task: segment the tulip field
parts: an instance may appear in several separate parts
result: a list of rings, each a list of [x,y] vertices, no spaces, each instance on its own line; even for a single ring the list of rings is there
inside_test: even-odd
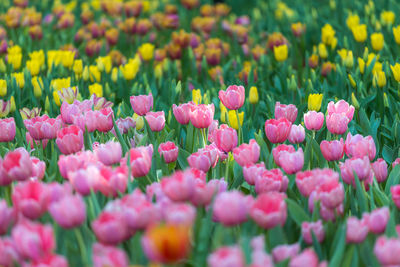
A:
[[[200,267],[278,267],[400,266],[400,3],[396,0],[308,0],[224,0],[0,0],[0,266],[44,267],[87,266],[104,267],[155,266]]]

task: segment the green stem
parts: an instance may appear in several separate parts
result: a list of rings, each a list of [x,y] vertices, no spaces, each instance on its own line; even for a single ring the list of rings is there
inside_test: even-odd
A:
[[[80,250],[82,261],[83,262],[85,266],[89,266],[88,261],[87,253],[85,244],[81,233],[78,227],[74,229],[75,234]]]
[[[242,139],[242,127],[240,123],[239,114],[238,110],[235,110],[236,115],[237,119],[238,127],[238,145],[240,145],[241,144],[243,140]]]
[[[231,179],[227,176],[229,176],[229,167],[230,155],[230,151],[226,160],[225,176],[225,178],[228,183],[228,185],[230,185],[229,180]]]

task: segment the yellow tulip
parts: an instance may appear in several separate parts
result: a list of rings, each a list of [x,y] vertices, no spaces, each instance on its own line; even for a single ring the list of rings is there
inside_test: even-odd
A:
[[[357,25],[352,28],[352,31],[354,39],[358,42],[364,42],[367,38],[367,28],[366,24],[359,24],[361,25]]]
[[[45,111],[47,111],[47,113],[50,109],[50,103],[49,98],[50,97],[46,96],[45,103]]]
[[[25,83],[24,74],[23,72],[18,72],[20,73],[12,73],[12,78],[14,78],[18,87],[22,89],[24,87]]]
[[[89,79],[89,74],[90,76],[89,71],[89,70],[88,66],[85,66],[83,70],[82,76],[84,81],[88,81]]]
[[[42,88],[44,88],[43,82],[41,77],[33,77],[31,81],[31,82],[33,86],[33,91],[34,95],[36,98],[40,98],[42,95]]]
[[[122,66],[121,64],[120,69],[124,78],[127,80],[133,80],[136,76],[139,70],[140,64],[140,59],[136,58],[132,60],[131,60],[126,64]]]
[[[13,69],[13,70],[17,70],[21,67],[22,55],[23,54],[8,54],[7,62],[12,65]]]
[[[400,44],[400,25],[396,27],[393,27],[393,33],[395,41],[399,46]]]
[[[201,90],[199,89],[193,89],[192,92],[192,100],[196,105],[197,103],[197,105],[201,103],[202,99]]]
[[[382,11],[381,16],[381,21],[383,25],[392,25],[394,23],[395,17],[395,13],[391,11]]]
[[[83,64],[82,60],[75,60],[73,66],[73,70],[76,76],[80,77],[81,73],[82,75],[83,68]]]
[[[159,79],[162,77],[163,71],[162,63],[158,64],[157,64],[154,69],[155,76],[158,80]]]
[[[228,112],[229,122],[230,126],[235,129],[238,130],[239,128],[238,121],[237,117],[236,112],[235,110],[231,110]],[[240,112],[239,114],[238,112],[240,124],[241,126],[243,125],[244,113],[245,112]]]
[[[118,68],[114,67],[112,70],[111,78],[114,83],[117,82],[118,78]]]
[[[354,89],[356,87],[356,83],[352,76],[350,75],[352,74],[348,74],[348,77],[351,85]]]
[[[257,104],[259,100],[258,90],[257,87],[253,86],[250,89],[249,96],[249,100],[251,104]]]
[[[98,97],[102,97],[103,95],[103,88],[101,84],[95,83],[96,84],[89,85],[89,94],[91,95],[95,94]]]
[[[346,56],[346,57],[343,62],[346,67],[348,68],[352,68],[354,64],[354,60],[352,51],[348,51],[347,55]]]
[[[326,59],[328,56],[328,52],[324,43],[320,43],[318,46],[318,51],[319,55],[322,59]]]
[[[97,67],[96,65],[92,65],[90,66],[89,67],[89,77],[91,82],[100,82],[101,80],[101,73]]]
[[[288,56],[288,46],[285,44],[278,46],[274,46],[274,56],[277,61],[281,62],[286,60]]]
[[[136,128],[137,130],[141,130],[144,126],[144,121],[142,116],[139,116],[135,113],[134,112],[133,118],[136,122]]]
[[[16,108],[16,104],[15,101],[14,96],[11,96],[10,101],[10,112],[15,112]]]
[[[321,38],[323,43],[327,45],[332,45],[332,42],[334,42],[335,36],[335,31],[331,25],[329,24],[325,24],[323,28],[321,30]]]
[[[104,71],[109,74],[112,68],[112,60],[111,56],[104,56],[106,57],[101,57],[97,58],[97,66],[100,71]]]
[[[351,101],[353,106],[357,109],[359,109],[360,106],[358,101],[354,93],[355,92],[352,92],[351,97]]]
[[[352,30],[355,26],[359,25],[360,19],[358,15],[356,13],[355,15],[351,14],[350,14],[346,21],[346,23],[348,27],[348,28]]]
[[[378,85],[381,88],[385,86],[387,82],[386,81],[386,77],[384,72],[382,71],[378,71],[378,72],[374,74],[373,80],[373,84],[374,86]]]
[[[1,57],[0,60],[0,72],[2,73],[6,72],[7,69],[3,59]]]
[[[220,108],[221,114],[221,118],[220,118],[223,123],[226,123],[227,121],[228,111],[226,107],[221,103],[223,102],[220,102]]]
[[[71,68],[73,65],[74,64],[75,52],[71,51],[60,51],[59,57],[60,55],[62,65],[66,68]]]
[[[373,48],[376,51],[381,51],[384,45],[384,37],[382,33],[373,33],[371,36],[371,44]]]
[[[139,52],[141,56],[144,61],[149,61],[153,58],[154,50],[155,46],[153,44],[149,43],[144,43],[138,48],[138,52]]]
[[[396,65],[391,65],[390,67],[392,71],[394,79],[398,82],[400,82],[400,64],[398,63],[394,64]]]
[[[319,111],[321,107],[323,96],[323,94],[310,94],[308,97],[308,109],[310,110]]]
[[[0,97],[3,97],[7,95],[7,84],[6,80],[2,79],[0,79]]]
[[[39,74],[40,70],[40,66],[41,67],[39,62],[35,60],[29,60],[26,62],[26,66],[29,71],[31,74],[31,76],[35,76]]]

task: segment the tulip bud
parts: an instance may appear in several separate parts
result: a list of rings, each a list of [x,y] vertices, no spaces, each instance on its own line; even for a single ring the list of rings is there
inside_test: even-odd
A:
[[[2,73],[6,72],[6,66],[3,59],[1,57],[0,62],[0,72]]]
[[[294,75],[292,75],[288,83],[288,89],[292,91],[296,91],[297,89],[297,85],[296,80]]]
[[[355,81],[351,75],[352,74],[348,74],[348,76],[350,83],[353,88],[356,88],[357,85]]]
[[[2,79],[0,79],[0,96],[3,97],[7,94],[7,84],[6,80]]]
[[[363,55],[363,59],[364,61],[368,61],[368,57],[369,53],[368,47],[365,47]]]
[[[36,98],[40,98],[42,96],[42,92],[43,84],[42,79],[39,77],[35,77],[33,78],[32,79],[33,91],[34,95]]]
[[[14,96],[11,96],[10,101],[10,110],[11,114],[13,112],[15,112],[16,108],[16,106]]]
[[[360,106],[358,101],[354,93],[353,91],[351,97],[352,105],[358,110]]]
[[[48,113],[50,110],[50,102],[48,96],[46,96],[45,105],[45,109]]]
[[[383,97],[384,102],[384,106],[388,108],[389,106],[388,98],[386,92],[384,92]]]
[[[118,78],[118,68],[114,67],[112,70],[112,72],[111,76],[112,80],[114,83],[117,82]]]
[[[374,74],[373,81],[373,85],[375,86],[379,85],[378,86],[381,88],[385,86],[387,82],[386,79],[385,72],[381,71],[378,71],[378,72]]]
[[[352,51],[348,51],[348,53],[344,61],[344,65],[348,68],[352,68],[354,64],[354,60]]]
[[[251,104],[257,104],[259,100],[258,90],[257,87],[253,86],[250,89],[249,96],[249,100]]]
[[[89,69],[86,65],[83,71],[83,77],[84,81],[88,81],[89,79]]]

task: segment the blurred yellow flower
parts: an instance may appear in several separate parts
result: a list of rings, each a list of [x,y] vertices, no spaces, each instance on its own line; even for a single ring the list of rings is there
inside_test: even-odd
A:
[[[281,62],[286,60],[288,56],[288,46],[285,44],[278,46],[274,46],[274,56],[277,61]]]
[[[144,126],[144,121],[142,116],[139,116],[135,113],[134,112],[133,118],[136,122],[136,126],[134,127],[138,130],[141,130]]]
[[[225,123],[228,121],[226,120],[230,118],[226,117],[228,116],[228,111],[226,107],[224,106],[222,102],[220,102],[220,108],[221,114],[221,118],[220,118],[223,123]]]
[[[318,51],[319,55],[322,59],[326,59],[328,56],[328,52],[326,47],[324,43],[320,43],[318,46]]]
[[[40,66],[41,67],[39,62],[35,60],[29,60],[26,62],[26,66],[28,70],[31,74],[31,76],[35,76],[39,74],[40,70]]]
[[[381,51],[384,45],[384,37],[382,33],[374,33],[372,34],[371,35],[371,44],[373,48],[376,51]]]
[[[50,84],[50,87],[53,91],[53,99],[57,106],[59,106],[61,105],[59,96],[58,91],[61,91],[62,93],[62,89],[65,88],[71,87],[71,78],[69,77],[67,78],[63,78],[53,79]]]
[[[367,38],[367,28],[366,24],[361,24],[354,26],[352,29],[353,36],[356,41],[359,42],[364,42]]]
[[[30,53],[29,54],[30,61],[31,60],[37,61],[40,66],[42,67],[45,63],[45,56],[43,50],[37,50],[39,51],[34,51]]]
[[[120,69],[124,78],[127,80],[131,80],[135,78],[139,70],[140,64],[140,59],[137,57],[133,58],[135,59],[130,59],[128,63],[120,66]]]
[[[154,70],[155,74],[155,76],[158,80],[159,79],[162,77],[163,71],[162,63],[156,65]]]
[[[12,65],[13,70],[17,70],[20,69],[21,65],[22,58],[22,54],[8,54],[7,58],[7,62],[11,65]]]
[[[89,94],[91,95],[95,94],[98,97],[102,97],[103,95],[103,88],[101,84],[95,83],[96,84],[89,85]]]
[[[253,86],[250,89],[249,96],[249,100],[251,104],[257,104],[259,100],[258,90],[257,87]]]
[[[351,75],[352,74],[348,74],[348,77],[351,85],[354,89],[356,87],[356,83],[354,79]]]
[[[78,78],[80,78],[81,75],[83,70],[83,64],[82,60],[75,60],[73,66],[73,71],[77,77]]]
[[[0,72],[2,73],[6,72],[7,69],[3,59],[1,57],[0,60]]]
[[[357,109],[359,109],[360,106],[358,101],[354,93],[355,92],[352,92],[351,97],[351,101],[353,106]]]
[[[18,87],[22,89],[23,88],[25,84],[24,74],[23,72],[20,72],[16,73],[12,73],[12,78],[14,78]]]
[[[59,55],[61,59],[62,65],[66,68],[71,68],[73,65],[75,56],[75,52],[73,51],[61,51],[60,50]]]
[[[386,79],[385,73],[383,71],[379,71],[375,73],[373,77],[373,84],[374,86],[378,85],[381,88],[385,86],[387,82]]]
[[[381,21],[383,25],[392,25],[394,23],[395,17],[395,13],[392,11],[382,11],[380,15],[381,17]]]
[[[44,88],[44,85],[41,77],[33,77],[31,80],[31,84],[32,82],[34,96],[37,98],[40,98],[42,95],[42,88]]]
[[[139,54],[140,54],[142,59],[145,61],[150,61],[153,57],[155,46],[153,44],[149,43],[143,43],[138,49]]]
[[[400,64],[398,63],[394,64],[396,65],[390,65],[390,69],[391,68],[394,79],[398,82],[400,82]]]
[[[14,96],[11,96],[10,101],[10,112],[15,112],[16,108],[16,105]]]
[[[118,68],[114,67],[112,70],[111,78],[114,83],[117,82],[118,78]]]
[[[89,79],[89,75],[90,77],[89,73],[89,69],[88,66],[85,66],[83,70],[82,76],[84,81],[88,81]]]
[[[101,80],[101,73],[96,65],[93,65],[89,66],[89,77],[91,82],[100,82]]]
[[[231,127],[237,130],[239,129],[238,121],[237,117],[236,112],[235,110],[229,110],[228,115],[229,119],[229,123]],[[239,113],[238,112],[240,124],[241,126],[243,125],[244,113],[243,111]]]
[[[399,46],[400,44],[400,25],[396,26],[398,27],[393,27],[393,33],[395,41]]]
[[[359,25],[360,19],[358,15],[356,14],[350,14],[347,19],[346,22],[347,25],[350,30],[352,30],[355,26]]]
[[[112,68],[112,60],[111,56],[107,56],[103,57],[98,57],[97,60],[97,66],[100,71],[104,71],[109,74]]]
[[[323,43],[327,45],[331,45],[335,38],[335,33],[336,33],[332,26],[329,24],[325,24],[323,28],[321,29],[321,33],[322,37],[321,38]]]
[[[192,100],[195,104],[199,105],[197,104],[201,104],[202,98],[201,90],[199,89],[193,89],[192,92]]]
[[[2,79],[0,79],[0,97],[5,97],[3,96],[7,95],[7,84],[6,80]]]
[[[321,107],[323,96],[323,94],[309,94],[308,99],[308,109],[310,110],[319,111]]]

